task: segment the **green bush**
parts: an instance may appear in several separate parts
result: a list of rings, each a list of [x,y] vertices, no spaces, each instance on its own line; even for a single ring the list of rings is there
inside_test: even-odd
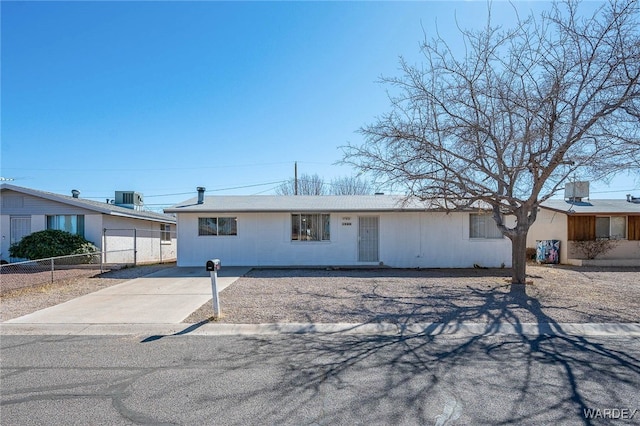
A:
[[[36,232],[24,237],[21,241],[12,245],[9,250],[10,256],[17,258],[26,258],[30,260],[61,256],[80,254],[90,254],[98,251],[96,246],[82,237],[65,231],[55,230],[45,230]]]

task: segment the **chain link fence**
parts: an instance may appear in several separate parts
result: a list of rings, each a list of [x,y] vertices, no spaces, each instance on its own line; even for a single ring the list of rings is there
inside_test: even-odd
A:
[[[103,251],[90,254],[85,254],[55,257],[50,258],[17,262],[0,265],[0,295],[15,289],[46,284],[73,278],[90,277],[104,272],[129,266],[135,266],[145,264],[168,263],[176,261],[176,233],[174,225],[159,229],[103,229]]]
[[[97,252],[90,254],[84,254],[64,256],[18,262],[0,265],[0,293],[21,288],[35,286],[73,278],[93,276],[108,271],[135,264],[134,260],[135,256],[133,249],[110,252]],[[107,263],[103,260],[110,255],[119,257],[122,261],[113,263]]]
[[[103,231],[103,251],[105,252],[104,263],[112,263],[131,262],[135,265],[149,263],[163,263],[176,261],[177,255],[176,231],[174,225],[167,229],[151,229],[105,228]],[[133,254],[133,259],[130,259],[131,250]]]

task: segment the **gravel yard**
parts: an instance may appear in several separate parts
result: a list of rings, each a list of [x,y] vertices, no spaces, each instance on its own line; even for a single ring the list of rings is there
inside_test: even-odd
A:
[[[597,268],[553,266],[529,266],[528,301],[517,301],[509,296],[509,269],[435,269],[427,270],[377,269],[334,270],[312,269],[254,269],[219,294],[223,316],[219,321],[225,323],[320,322],[328,323],[387,322],[397,323],[463,321],[488,323],[493,321],[520,322],[640,322],[640,268]],[[77,278],[45,285],[0,292],[0,320],[5,321],[168,267],[174,267],[174,263],[123,269],[88,278]],[[213,314],[210,301],[185,319],[184,323],[196,323],[208,320]]]
[[[460,321],[490,323],[494,321],[519,322],[563,322],[567,323],[640,322],[640,268],[576,268],[555,266],[528,266],[530,280],[526,287],[528,300],[517,302],[509,294],[509,270],[493,269],[460,269],[412,270],[378,269],[372,270],[254,269],[219,294],[223,316],[219,322],[230,323],[317,322],[324,323],[345,322],[349,323],[370,322],[412,323],[419,322],[455,322]],[[183,322],[194,323],[207,320],[213,315],[211,303],[207,303]]]

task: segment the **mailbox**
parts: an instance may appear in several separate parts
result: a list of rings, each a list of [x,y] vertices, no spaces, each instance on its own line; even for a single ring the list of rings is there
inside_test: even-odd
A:
[[[208,260],[206,263],[206,271],[215,271],[220,270],[220,260],[218,259],[214,259],[212,260]]]

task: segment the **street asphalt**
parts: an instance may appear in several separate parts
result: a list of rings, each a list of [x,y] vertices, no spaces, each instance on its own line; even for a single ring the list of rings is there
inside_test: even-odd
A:
[[[462,424],[583,425],[640,423],[640,324],[525,324],[431,323],[403,326],[396,324],[223,324],[207,322],[189,325],[180,322],[211,298],[211,279],[202,268],[175,268],[133,280],[0,324],[0,379],[0,425],[89,424],[138,425],[254,425],[274,424],[283,425],[455,425]],[[219,275],[221,289],[245,274],[250,268],[225,268]]]
[[[640,421],[640,339],[615,337],[527,336],[400,336],[320,334],[292,335],[212,336],[2,336],[0,343],[2,390],[0,397],[0,425],[186,425],[408,425],[638,425]]]

